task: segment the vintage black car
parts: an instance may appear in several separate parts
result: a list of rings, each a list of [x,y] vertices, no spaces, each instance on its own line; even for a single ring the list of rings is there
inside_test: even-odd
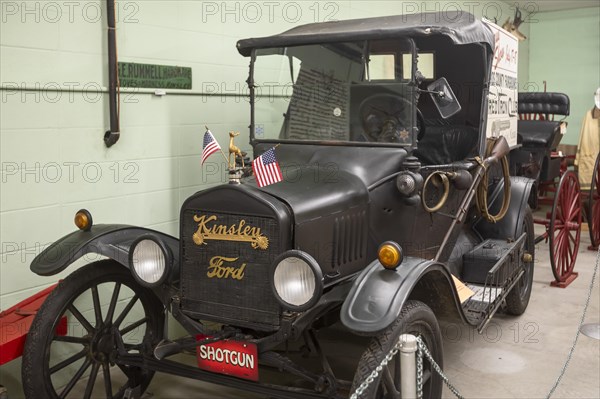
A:
[[[404,332],[419,336],[442,367],[442,339],[437,319],[459,320],[482,329],[497,310],[518,316],[525,311],[531,293],[534,253],[532,217],[528,202],[532,180],[497,173],[510,148],[502,136],[489,140],[486,134],[488,95],[495,39],[488,25],[467,13],[429,13],[302,25],[276,36],[238,41],[238,52],[249,58],[250,140],[256,157],[273,146],[285,180],[259,189],[254,176],[238,177],[239,167],[232,169],[232,181],[191,195],[180,208],[180,239],[144,228],[117,224],[92,224],[92,215],[84,209],[76,214],[78,230],[62,238],[33,260],[31,271],[44,276],[55,275],[89,252],[107,257],[78,269],[63,280],[38,312],[28,337],[23,362],[23,383],[27,398],[67,398],[77,384],[87,399],[96,393],[110,397],[135,397],[145,390],[155,372],[163,372],[230,386],[269,397],[347,397],[375,368]],[[366,344],[352,383],[337,378],[320,346],[318,332],[340,322],[348,332],[364,337]],[[399,397],[399,363],[391,361],[362,397]],[[424,397],[441,397],[442,381],[425,360]],[[307,368],[294,361],[290,348],[300,342],[305,354],[320,359],[320,369]],[[295,376],[299,384],[276,384],[261,377],[265,369]],[[173,318],[189,335],[178,340],[168,336],[167,319]],[[184,364],[169,357],[186,352],[197,356],[197,365]],[[474,296],[459,297],[455,277],[468,283]]]

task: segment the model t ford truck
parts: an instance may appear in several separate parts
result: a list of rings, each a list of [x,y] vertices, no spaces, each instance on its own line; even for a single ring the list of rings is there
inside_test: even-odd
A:
[[[385,357],[403,332],[421,337],[437,363],[443,367],[441,334],[437,319],[457,319],[481,329],[498,310],[517,316],[525,311],[531,292],[534,250],[531,212],[527,204],[531,180],[515,180],[500,172],[512,143],[510,114],[517,104],[501,99],[509,94],[496,90],[494,69],[512,55],[498,51],[498,30],[466,13],[399,16],[310,24],[274,36],[238,41],[238,52],[249,59],[250,137],[255,157],[272,148],[284,174],[283,182],[259,187],[255,176],[236,177],[240,167],[232,167],[233,181],[195,193],[181,205],[179,239],[141,227],[113,224],[93,224],[90,212],[83,210],[76,214],[78,230],[58,240],[33,261],[31,270],[47,277],[63,271],[78,258],[93,251],[107,258],[84,266],[65,278],[40,309],[28,336],[23,364],[23,384],[28,399],[80,396],[135,397],[144,391],[157,371],[226,385],[270,397],[339,397],[353,392]],[[319,333],[334,324],[366,340],[352,383],[337,377],[319,343]],[[363,397],[401,397],[399,363],[393,359],[363,393]],[[442,381],[425,359],[423,393],[425,397],[441,397]],[[319,367],[305,367],[294,359],[289,348],[300,342],[306,355],[318,359]],[[168,337],[166,326],[169,314],[187,331],[186,338]],[[273,371],[295,376],[295,383],[278,384],[264,378],[264,372]],[[180,353],[198,357],[193,366],[178,361]],[[66,318],[69,324],[68,334],[56,334],[56,328]],[[468,284],[469,296],[459,295],[460,279]],[[496,118],[501,112],[509,115],[507,121]]]

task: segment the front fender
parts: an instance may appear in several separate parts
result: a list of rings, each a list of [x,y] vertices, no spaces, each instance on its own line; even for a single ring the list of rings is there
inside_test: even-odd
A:
[[[33,272],[39,275],[46,276],[54,275],[64,270],[76,260],[89,253],[94,253],[105,256],[114,260],[129,268],[129,249],[132,242],[142,234],[153,234],[163,241],[171,250],[175,264],[173,270],[180,270],[177,266],[179,250],[179,241],[175,238],[160,232],[145,228],[126,225],[106,224],[95,225],[88,231],[76,231],[67,235],[53,243],[33,260],[30,267]]]
[[[443,264],[418,258],[406,257],[396,271],[385,270],[378,260],[373,261],[357,278],[342,306],[340,317],[345,327],[358,334],[374,334],[383,330],[393,323],[398,317],[404,304],[410,298],[418,299],[429,305],[437,315],[446,315],[451,313],[465,319],[451,274]]]

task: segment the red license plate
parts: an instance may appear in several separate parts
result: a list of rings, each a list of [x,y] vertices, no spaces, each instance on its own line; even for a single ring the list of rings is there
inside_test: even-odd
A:
[[[212,343],[201,345],[197,347],[197,358],[199,368],[208,371],[237,377],[254,381],[258,381],[258,359],[257,346],[253,343],[230,340],[223,340]],[[197,335],[196,339],[201,340],[207,338],[207,336]]]

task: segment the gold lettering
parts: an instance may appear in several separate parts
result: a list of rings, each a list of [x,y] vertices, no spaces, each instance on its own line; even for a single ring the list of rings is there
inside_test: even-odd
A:
[[[207,277],[210,278],[217,278],[221,279],[226,278],[230,278],[238,280],[242,280],[244,277],[244,272],[246,267],[246,263],[243,263],[240,267],[230,266],[224,266],[225,262],[229,263],[237,261],[240,258],[231,258],[219,256],[216,256],[210,259],[208,268]]]
[[[194,215],[193,219],[199,225],[193,236],[194,243],[198,245],[207,245],[206,240],[219,240],[228,241],[247,242],[251,244],[252,248],[266,250],[268,247],[269,241],[267,237],[262,235],[260,228],[246,225],[246,221],[242,219],[237,225],[233,224],[229,226],[216,223],[209,227],[208,223],[217,221],[217,216],[213,215],[209,216],[203,215],[202,216]]]

